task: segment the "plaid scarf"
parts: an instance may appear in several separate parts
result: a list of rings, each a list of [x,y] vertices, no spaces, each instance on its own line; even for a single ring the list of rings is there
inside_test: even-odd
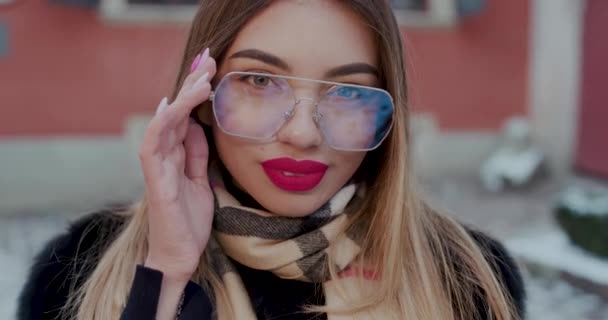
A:
[[[347,226],[349,217],[345,212],[346,207],[363,194],[363,189],[355,184],[348,184],[336,193],[327,203],[310,215],[302,218],[290,218],[277,216],[262,210],[246,207],[227,191],[220,178],[216,174],[212,184],[216,201],[213,236],[208,246],[211,254],[213,268],[220,275],[228,294],[235,318],[239,320],[252,320],[257,318],[244,285],[235,267],[228,257],[244,265],[254,269],[270,271],[281,278],[318,283],[323,283],[326,305],[330,307],[342,308],[347,306],[344,299],[336,290],[338,281],[355,299],[361,288],[362,282],[373,283],[376,276],[371,272],[357,269],[352,263],[359,252],[360,233],[352,231],[359,228],[350,228],[346,233],[342,232]],[[386,306],[355,315],[357,319],[389,319]],[[328,257],[332,254],[340,277],[333,280],[329,278]],[[332,315],[328,314],[328,320],[353,319],[353,316]],[[226,312],[218,306],[217,315],[219,320],[226,319]]]

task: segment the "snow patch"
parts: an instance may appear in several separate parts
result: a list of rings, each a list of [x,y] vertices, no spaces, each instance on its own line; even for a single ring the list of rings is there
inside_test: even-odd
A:
[[[552,231],[542,234],[509,240],[504,243],[509,251],[516,256],[533,263],[554,268],[558,270],[564,271],[581,278],[586,279],[600,285],[608,285],[608,259],[603,259],[591,255],[572,244],[564,233],[560,231]]]
[[[563,192],[560,201],[560,206],[570,210],[571,212],[582,216],[587,215],[595,215],[608,216],[608,191],[603,192],[598,190],[587,191],[580,187],[570,187]]]

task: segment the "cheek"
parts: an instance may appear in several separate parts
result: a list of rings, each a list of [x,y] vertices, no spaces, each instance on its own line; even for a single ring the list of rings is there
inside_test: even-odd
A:
[[[264,153],[263,145],[258,144],[225,134],[214,122],[213,127],[213,136],[217,152],[222,163],[228,168],[232,175],[236,178],[243,176],[249,176],[253,173],[252,166],[255,166],[256,160],[259,155]]]
[[[336,167],[338,172],[340,176],[346,178],[346,177],[350,178],[357,170],[360,166],[367,152],[336,152],[332,157],[332,161]]]
[[[211,126],[212,128],[214,144],[216,145],[218,153],[220,152],[220,147],[223,143],[224,137],[222,136],[223,132],[219,129],[215,121],[213,121]]]
[[[351,117],[343,117],[342,121],[337,123],[331,124],[335,126],[333,140],[334,142],[344,146],[349,146],[355,149],[363,148],[369,146],[373,143],[376,127],[372,117],[374,115],[364,114],[363,115]]]
[[[237,144],[233,142],[234,138],[226,134],[219,128],[214,121],[212,128],[213,128],[213,137],[218,155],[223,163],[229,162],[233,162],[235,158],[235,155],[241,153],[241,149]]]

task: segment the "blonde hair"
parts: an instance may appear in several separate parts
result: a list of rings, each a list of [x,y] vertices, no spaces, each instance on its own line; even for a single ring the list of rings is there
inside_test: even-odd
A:
[[[386,0],[364,1],[360,0],[342,2],[360,15],[375,34],[380,60],[381,77],[386,90],[392,94],[396,106],[395,123],[390,135],[380,148],[368,154],[360,170],[363,175],[367,168],[374,168],[374,175],[367,177],[368,193],[353,215],[352,227],[362,224],[370,227],[362,232],[362,251],[359,258],[381,275],[377,291],[361,300],[353,301],[351,312],[362,310],[384,301],[395,301],[401,319],[481,319],[479,301],[485,301],[484,310],[492,319],[503,320],[517,319],[517,315],[510,297],[477,243],[459,223],[428,208],[415,192],[410,168],[406,77],[400,31]],[[137,264],[143,263],[147,250],[147,202],[145,198],[126,212],[127,222],[100,258],[84,285],[73,291],[63,314],[67,319],[74,315],[79,319],[117,319],[126,301]],[[204,47],[210,47],[219,64],[223,55],[243,25],[272,2],[259,0],[202,1],[192,25],[174,91],[175,96],[188,72],[189,63]],[[231,309],[218,276],[212,270],[208,256],[204,253],[199,267],[192,280],[202,285],[210,284],[218,310]],[[331,277],[336,277],[336,270],[330,268]],[[329,266],[336,265],[329,260]]]

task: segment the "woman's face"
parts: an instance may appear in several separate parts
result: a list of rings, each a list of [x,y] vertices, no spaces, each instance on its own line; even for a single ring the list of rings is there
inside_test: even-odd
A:
[[[291,1],[277,1],[247,23],[237,36],[219,68],[216,80],[229,72],[236,71],[264,72],[272,74],[348,83],[369,86],[379,86],[377,75],[378,58],[372,33],[358,16],[338,1]],[[324,144],[323,137],[313,118],[313,106],[307,99],[295,109],[295,113],[281,128],[272,142],[256,142],[226,135],[213,120],[214,139],[221,160],[238,184],[242,188],[266,209],[280,216],[299,217],[312,213],[330,199],[354,174],[365,156],[365,152],[337,151]],[[319,99],[313,83],[294,88],[294,94],[299,98]]]

